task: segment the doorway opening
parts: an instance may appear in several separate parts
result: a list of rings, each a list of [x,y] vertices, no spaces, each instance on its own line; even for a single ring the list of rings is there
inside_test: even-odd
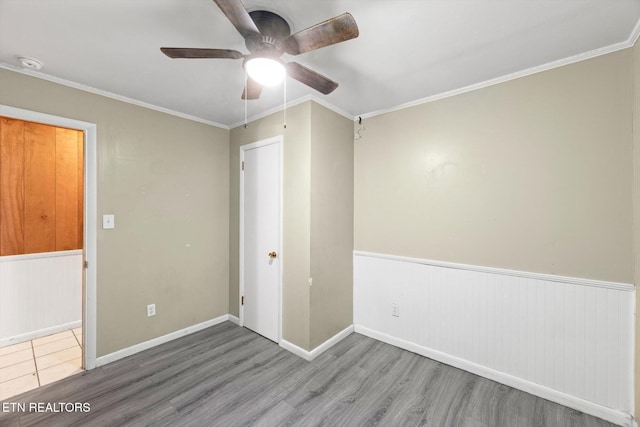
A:
[[[0,277],[14,279],[1,281],[6,284],[0,287],[2,300],[23,305],[22,310],[28,314],[30,307],[39,311],[31,321],[12,312],[7,314],[12,324],[0,338],[1,382],[16,374],[21,369],[34,369],[38,386],[51,382],[63,375],[61,371],[73,369],[68,359],[80,353],[82,360],[75,360],[75,364],[89,370],[95,367],[96,337],[96,220],[97,216],[96,177],[96,124],[0,105],[0,115],[3,119],[3,136],[26,125],[25,136],[29,138],[28,153],[15,153],[17,142],[13,147],[3,144],[2,156],[16,155],[19,161],[3,159],[4,196],[3,201],[3,232],[0,253]],[[7,284],[15,280],[31,281],[35,292],[21,296],[16,286],[12,288]],[[24,375],[21,381],[12,381],[17,390],[34,382]],[[15,188],[6,190],[7,182],[13,182],[9,175],[21,175]],[[43,282],[62,286],[42,289]],[[22,360],[30,353],[34,361]],[[5,380],[5,393],[11,392]],[[49,145],[48,138],[53,140],[53,151]],[[35,190],[47,187],[41,194]],[[75,296],[64,295],[75,290]],[[58,283],[50,281],[56,275]],[[8,363],[12,369],[5,369]]]

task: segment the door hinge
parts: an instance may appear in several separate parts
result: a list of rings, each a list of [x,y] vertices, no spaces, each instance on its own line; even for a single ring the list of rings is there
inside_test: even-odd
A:
[[[246,162],[242,161],[241,166],[242,171],[246,170],[245,169],[245,163]]]
[[[241,299],[241,305],[244,305],[244,296],[242,296]]]
[[[83,264],[84,269],[88,269],[89,264],[88,261],[85,260]]]

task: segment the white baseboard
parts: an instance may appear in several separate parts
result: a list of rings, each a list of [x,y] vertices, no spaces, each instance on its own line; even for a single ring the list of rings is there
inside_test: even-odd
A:
[[[354,325],[349,325],[349,326],[320,345],[310,351],[311,361],[317,357],[336,344],[354,332]]]
[[[366,336],[452,366],[509,386],[557,403],[603,419],[625,427],[631,427],[635,424],[633,418],[628,414],[545,387],[480,365],[466,360],[462,359],[395,337],[358,325],[354,325],[354,332],[359,333]]]
[[[308,361],[312,361],[321,354],[354,332],[354,325],[349,325],[349,326],[309,352],[298,346],[283,339],[280,341],[279,345],[286,350]]]
[[[96,368],[115,361],[168,342],[199,331],[218,324],[231,320],[232,315],[226,314],[216,318],[158,337],[117,351],[97,358],[96,361]]]
[[[8,338],[0,339],[0,348],[16,344],[27,341],[61,332],[72,329],[77,328],[82,326],[82,320],[78,320],[71,322],[67,323],[50,327]]]
[[[283,339],[280,339],[279,346],[284,349],[308,361],[312,361],[310,352],[298,346]]]
[[[229,314],[229,318],[228,320],[233,323],[237,325],[240,325],[239,318],[233,315]]]

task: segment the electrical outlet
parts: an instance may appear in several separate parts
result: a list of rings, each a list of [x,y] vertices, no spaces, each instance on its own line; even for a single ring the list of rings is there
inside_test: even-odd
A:
[[[397,317],[399,317],[399,308],[398,304],[392,303],[392,316]]]
[[[156,314],[156,309],[155,304],[150,304],[148,305],[147,306],[147,317],[155,316]]]

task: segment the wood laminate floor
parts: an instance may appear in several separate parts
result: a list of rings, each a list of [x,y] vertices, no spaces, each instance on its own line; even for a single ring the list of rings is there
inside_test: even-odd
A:
[[[351,335],[310,363],[282,349],[272,342],[248,330],[226,322],[99,368],[79,374],[15,397],[0,404],[0,409],[7,409],[6,404],[30,403],[53,404],[64,402],[89,403],[90,412],[65,412],[49,413],[12,411],[0,413],[0,426],[148,426],[290,426],[466,426],[470,427],[569,426],[614,426],[602,420],[358,334]]]

